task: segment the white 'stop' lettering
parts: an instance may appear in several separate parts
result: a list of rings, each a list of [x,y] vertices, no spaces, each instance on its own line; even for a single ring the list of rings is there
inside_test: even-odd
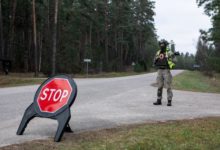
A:
[[[57,89],[53,89],[45,88],[42,92],[42,96],[40,98],[41,101],[47,100],[48,101],[53,100],[51,101],[58,102],[56,101],[62,102],[62,100],[66,98],[68,96],[69,92],[68,90]]]
[[[49,89],[47,87],[43,92],[43,97],[40,97],[40,98],[42,101],[46,99],[47,97],[47,93],[45,93],[49,91]]]

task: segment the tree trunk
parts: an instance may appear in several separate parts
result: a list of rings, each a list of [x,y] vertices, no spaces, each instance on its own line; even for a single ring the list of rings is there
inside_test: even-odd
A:
[[[24,39],[26,43],[25,46],[24,55],[23,59],[24,57],[24,71],[26,74],[29,70],[29,58],[30,60],[29,54],[31,53],[29,53],[31,45],[31,36],[32,38],[31,32],[28,26],[25,32],[24,30]]]
[[[92,44],[92,30],[93,26],[92,28],[92,22],[90,22],[90,26],[89,37],[89,48],[91,52],[92,46],[91,47]]]
[[[80,57],[79,62],[79,66],[81,66],[83,62],[84,58],[85,60],[85,56],[86,42],[86,33],[82,32],[81,31],[81,35],[79,45],[79,59]]]
[[[114,44],[115,46],[114,46],[115,47],[115,55],[117,57],[117,53],[118,53],[118,41],[117,41],[117,32],[115,28],[115,32],[114,32]],[[115,27],[116,28],[116,27]]]
[[[38,62],[39,60],[38,67],[38,71],[41,72],[42,64],[42,53],[43,45],[42,41],[43,37],[42,38],[42,33],[39,32],[39,43],[38,41],[39,49],[39,55]]]
[[[127,43],[124,50],[124,56],[123,61],[126,65],[128,61],[129,63],[128,56],[129,44]]]
[[[12,7],[12,12],[10,14],[10,19],[11,17],[10,22],[10,29],[8,37],[9,36],[8,44],[8,48],[5,55],[6,55],[7,58],[10,59],[12,58],[13,44],[14,46],[13,42],[14,42],[15,22],[15,17],[17,4],[17,0],[13,0]]]
[[[105,17],[104,15],[105,18],[104,29],[105,27],[104,32],[105,46],[105,63],[107,71],[108,71],[109,58],[108,43],[109,45],[108,40],[109,40],[108,37],[108,0],[105,0],[105,7],[104,5],[105,9],[105,15],[104,13]]]
[[[45,15],[45,23],[43,24],[42,35],[43,45],[41,53],[40,57],[41,56],[42,56],[42,60],[43,61],[39,62],[39,66],[41,63],[41,68],[40,70],[44,73],[48,75],[50,75],[52,70],[52,60],[51,56],[52,48],[52,35],[51,37],[52,30],[52,26],[51,25],[53,21],[54,23],[52,16],[53,15],[52,12],[54,12],[54,8],[51,7],[54,6],[51,0],[46,0],[45,3],[46,3],[45,10],[46,8]]]
[[[28,72],[31,65],[29,63],[31,58],[30,56],[30,52],[32,44],[32,26],[31,28],[32,23],[30,13],[31,13],[30,10],[31,12],[29,5],[30,3],[29,2],[25,2],[24,4],[25,10],[25,18],[24,25],[25,23],[24,38],[25,47],[24,50],[24,57],[23,55],[24,63],[24,72],[26,73]]]
[[[4,38],[3,34],[3,30],[4,32],[3,28],[3,24],[2,13],[2,9],[1,4],[2,6],[1,0],[0,1],[0,54],[2,55],[0,55],[3,59],[4,55],[4,39],[3,36]]]
[[[53,31],[51,32],[53,32],[52,35],[52,42],[53,40],[52,44],[53,42],[52,47],[52,74],[53,76],[56,72],[56,52],[57,48],[56,50],[57,46],[57,25],[58,11],[58,7],[59,3],[57,2],[60,0],[55,0],[55,4],[54,17]]]
[[[38,75],[38,63],[37,48],[37,37],[36,24],[36,20],[35,5],[35,0],[32,0],[32,13],[33,17],[32,15],[33,23],[33,39],[34,53],[34,65],[35,77],[39,76]]]
[[[119,68],[121,72],[123,68],[123,42],[122,42],[124,38],[124,35],[122,30],[121,33],[121,37],[120,50],[120,68]]]
[[[143,33],[139,32],[139,54],[138,52],[139,59],[143,59],[141,57],[143,56],[142,49],[142,34]]]

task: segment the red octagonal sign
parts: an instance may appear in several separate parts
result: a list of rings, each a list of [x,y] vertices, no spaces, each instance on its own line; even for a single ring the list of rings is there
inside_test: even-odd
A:
[[[68,80],[66,79],[59,78],[55,78],[43,86],[39,94],[37,99],[37,103],[39,107],[41,112],[54,113],[62,108],[67,104],[69,99],[72,92],[72,88]]]

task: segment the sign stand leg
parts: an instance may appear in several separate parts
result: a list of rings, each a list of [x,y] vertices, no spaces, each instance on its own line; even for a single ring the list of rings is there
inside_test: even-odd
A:
[[[68,122],[67,126],[66,126],[64,131],[68,133],[73,133],[73,132]]]
[[[63,134],[65,130],[65,129],[69,127],[68,124],[71,117],[70,110],[69,108],[67,109],[62,113],[60,115],[56,116],[56,118],[58,121],[58,126],[56,134],[54,140],[55,142],[59,142],[60,141]]]
[[[58,126],[56,134],[54,140],[55,142],[59,142],[61,140],[61,136],[62,138],[64,132],[68,132],[71,133],[73,132],[69,125],[69,121],[71,117],[70,110],[71,109],[66,109],[64,112],[54,118],[54,119],[58,120]],[[22,135],[24,133],[25,129],[30,121],[31,120],[35,117],[39,117],[40,116],[36,113],[32,103],[26,110],[23,117],[16,134],[18,135]]]
[[[27,125],[30,121],[31,120],[38,115],[37,114],[35,111],[34,107],[33,106],[33,102],[26,110],[24,114],[21,122],[18,129],[16,134],[18,135],[22,135],[25,130],[25,129],[27,126]]]

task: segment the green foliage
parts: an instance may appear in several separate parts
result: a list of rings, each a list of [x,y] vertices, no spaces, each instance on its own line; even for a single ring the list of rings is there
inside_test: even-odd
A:
[[[207,38],[207,35],[204,36],[204,35],[202,32],[201,35],[197,44],[197,51],[195,59],[197,64],[200,65],[202,71],[203,71],[210,74],[211,76],[212,72],[213,71],[220,72],[220,56],[218,56],[215,47],[214,49],[212,45],[209,45]]]
[[[208,65],[212,68],[211,69],[216,71],[220,73],[220,58],[218,57],[209,57],[207,61],[208,61]]]
[[[195,69],[193,67],[195,63],[195,56],[193,54],[189,54],[187,51],[187,53],[183,54],[185,53],[181,53],[179,57],[178,55],[176,58],[177,59],[176,66],[175,68],[180,69],[191,70]]]
[[[92,59],[91,68],[96,71],[100,69],[100,65],[102,62],[103,71],[125,71],[127,66],[131,66],[131,62],[137,62],[142,60],[146,60],[147,66],[151,66],[153,57],[157,48],[157,40],[154,25],[154,2],[150,0],[124,0],[120,1],[114,0],[105,0],[101,1],[97,0],[63,0],[59,3],[57,39],[56,67],[57,72],[68,73],[75,73],[82,72],[84,68],[83,58],[88,58]],[[5,53],[4,57],[9,54],[13,62],[14,70],[20,71],[24,71],[24,65],[26,71],[34,71],[34,58],[32,34],[32,0],[17,0],[15,12],[15,20],[14,24],[9,16],[13,16],[12,2],[6,0],[2,0],[2,7],[3,23],[5,42]],[[50,74],[51,67],[52,45],[52,33],[54,17],[54,13],[53,0],[38,0],[36,4],[37,30],[38,64],[41,71],[47,74]],[[13,43],[11,51],[9,48],[10,38],[14,44]],[[15,32],[11,32],[13,28]]]
[[[138,61],[141,59],[152,59],[152,55],[147,52],[152,51],[152,47],[149,48],[145,46],[148,40],[155,43],[156,39],[153,23],[153,13],[154,3],[150,1],[112,1],[99,1],[93,0],[73,1],[73,6],[68,3],[70,1],[66,0],[63,4],[63,6],[60,12],[64,16],[60,18],[61,24],[63,30],[61,40],[61,45],[65,48],[61,51],[70,51],[65,49],[68,47],[75,50],[75,56],[78,56],[73,61],[83,70],[84,65],[82,59],[87,58],[93,59],[90,65],[95,72],[102,70],[105,71],[123,71],[134,61]],[[68,60],[72,60],[65,58],[58,64],[61,64],[68,61],[65,66],[73,67]],[[142,17],[141,13],[146,13]],[[138,36],[134,33],[138,32]]]
[[[147,67],[145,62],[143,61],[142,61],[138,62],[138,63],[134,65],[134,71],[137,72],[142,72],[147,71]]]
[[[209,31],[211,33],[210,38],[211,41],[213,41],[216,49],[216,53],[219,57],[220,55],[220,0],[197,0],[198,6],[204,6],[205,13],[209,16],[211,17],[213,26]]]
[[[209,69],[207,62],[208,52],[208,48],[205,41],[201,38],[198,40],[197,47],[197,51],[196,56],[195,60],[196,58],[196,62],[199,66],[200,64],[201,70],[205,70]]]

